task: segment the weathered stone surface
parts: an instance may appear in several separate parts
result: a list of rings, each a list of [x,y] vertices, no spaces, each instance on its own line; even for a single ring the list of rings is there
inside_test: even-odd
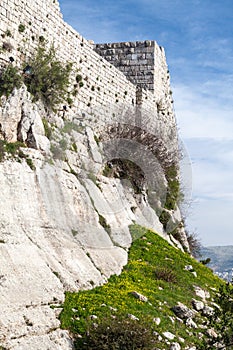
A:
[[[139,301],[147,302],[148,300],[149,299],[145,296],[135,291],[131,293],[135,298],[141,300]]]
[[[180,344],[178,343],[172,343],[170,346],[170,350],[180,350],[181,348]]]
[[[202,301],[197,300],[193,299],[192,302],[192,304],[195,310],[198,311],[203,310],[205,305],[204,304]]]
[[[195,315],[195,311],[190,309],[185,305],[180,302],[179,301],[178,305],[174,306],[172,309],[176,316],[182,319],[184,319],[193,318]]]
[[[198,286],[194,285],[194,290],[196,295],[205,301],[205,300],[210,298],[210,293],[207,291],[202,289]]]
[[[214,308],[207,305],[205,305],[202,311],[202,314],[208,317],[213,315],[214,313]]]
[[[198,328],[197,324],[191,319],[193,318],[187,318],[185,322],[186,325],[191,328]]]
[[[153,321],[156,325],[160,325],[161,321],[162,320],[158,317],[156,318],[154,318]]]
[[[176,336],[172,333],[168,331],[164,332],[163,333],[164,337],[170,340],[173,340]]]
[[[138,319],[135,315],[131,314],[128,314],[128,318],[130,318],[130,319],[135,321],[139,321],[139,317]]]
[[[209,329],[206,331],[209,336],[213,338],[217,338],[218,336],[214,329],[210,328],[212,329]]]

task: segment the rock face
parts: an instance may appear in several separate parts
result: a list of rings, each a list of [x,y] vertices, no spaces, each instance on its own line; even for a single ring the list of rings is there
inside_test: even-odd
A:
[[[120,273],[127,260],[127,250],[132,241],[128,226],[135,222],[152,228],[168,239],[154,210],[150,206],[144,193],[135,193],[130,183],[102,175],[105,164],[101,144],[98,145],[92,128],[83,124],[77,127],[68,120],[64,121],[55,114],[50,121],[53,126],[51,139],[46,138],[42,120],[46,115],[42,106],[33,104],[24,87],[2,102],[0,113],[0,121],[5,140],[13,141],[20,140],[27,144],[27,135],[31,129],[31,138],[35,140],[33,147],[23,147],[13,155],[5,152],[3,161],[0,165],[0,254],[1,258],[0,273],[0,295],[1,313],[0,334],[1,344],[10,349],[39,349],[42,343],[47,349],[71,349],[71,342],[66,332],[59,331],[58,309],[50,309],[51,305],[63,303],[65,290],[73,291],[104,283],[111,274]],[[64,130],[72,125],[68,134]],[[65,148],[63,148],[61,140],[65,140]]]

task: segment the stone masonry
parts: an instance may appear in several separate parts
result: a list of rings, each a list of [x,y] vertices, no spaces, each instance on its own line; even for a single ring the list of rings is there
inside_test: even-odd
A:
[[[62,61],[74,63],[74,70],[82,76],[83,87],[79,89],[78,94],[74,99],[73,107],[70,111],[74,117],[84,117],[91,124],[98,122],[99,133],[108,123],[135,123],[134,119],[135,109],[140,107],[140,113],[144,121],[143,126],[150,132],[157,133],[163,143],[173,154],[177,148],[176,125],[173,109],[173,104],[168,70],[164,50],[154,41],[150,41],[131,43],[99,44],[95,46],[85,39],[63,20],[57,0],[1,0],[0,9],[0,65],[9,62],[9,56],[14,58],[14,64],[22,65],[41,42],[47,41],[54,44],[57,55]]]
[[[134,84],[142,89],[149,90],[153,93],[158,94],[159,90],[162,85],[162,79],[164,79],[164,74],[161,74],[161,67],[166,71],[166,64],[163,66],[166,62],[164,49],[161,47],[154,41],[145,40],[147,41],[127,42],[118,43],[96,44],[94,47],[95,51],[116,67]]]

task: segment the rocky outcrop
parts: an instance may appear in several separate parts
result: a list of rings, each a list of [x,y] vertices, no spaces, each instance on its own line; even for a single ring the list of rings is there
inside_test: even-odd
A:
[[[41,345],[49,349],[71,349],[71,342],[66,332],[60,331],[58,318],[59,310],[58,305],[64,301],[64,292],[88,288],[104,283],[111,274],[120,273],[127,260],[127,251],[132,241],[129,229],[130,224],[135,223],[152,228],[169,240],[169,236],[165,233],[156,213],[150,206],[145,192],[136,193],[130,182],[117,178],[104,176],[103,171],[106,165],[103,145],[98,140],[92,128],[74,120],[64,119],[58,114],[47,114],[41,105],[32,103],[29,95],[24,87],[6,99],[2,98],[0,111],[1,137],[4,142],[2,151],[3,161],[0,165],[0,253],[1,257],[0,274],[0,302],[1,306],[0,343],[10,349],[39,349]],[[17,141],[21,147],[12,155],[8,149],[9,141],[13,144]],[[33,144],[28,144],[29,134]],[[46,117],[46,128],[42,122]]]

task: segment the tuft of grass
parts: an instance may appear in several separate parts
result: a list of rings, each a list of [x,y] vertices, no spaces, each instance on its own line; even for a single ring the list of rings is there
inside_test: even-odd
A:
[[[172,323],[169,317],[174,315],[171,309],[179,301],[191,308],[192,298],[198,298],[195,294],[193,285],[197,285],[213,294],[212,288],[218,288],[223,282],[218,277],[214,276],[211,270],[188,255],[173,247],[166,241],[154,232],[133,224],[130,228],[131,234],[135,237],[141,237],[134,241],[129,251],[129,256],[128,263],[119,276],[113,275],[106,284],[88,291],[81,291],[77,293],[67,292],[62,312],[60,316],[61,324],[63,329],[68,329],[75,337],[79,334],[85,338],[88,331],[90,316],[95,314],[98,318],[95,321],[101,328],[107,318],[110,323],[112,318],[118,318],[124,321],[130,313],[135,316],[140,320],[136,321],[142,325],[146,323],[148,332],[159,331],[153,320],[155,318],[160,316],[161,322],[159,329],[160,334],[168,330],[177,336],[185,338],[185,346],[194,345],[198,348],[201,341],[197,336],[198,332],[203,332],[202,328],[192,332],[193,335],[187,333],[185,324],[176,321]],[[165,277],[161,278],[155,271],[159,272],[158,268],[166,271],[162,276],[168,276],[168,271],[173,271],[173,275],[176,279],[175,283],[171,283],[170,278]],[[134,290],[148,298],[148,302],[143,302],[131,296]],[[184,269],[186,265],[192,265],[194,270],[197,272],[197,277]],[[164,349],[165,343],[158,343],[155,348]],[[86,349],[84,344],[77,349]]]
[[[25,30],[26,29],[24,24],[19,24],[18,29],[19,33],[23,33]]]
[[[47,119],[46,118],[42,118],[42,120],[45,132],[45,136],[50,140],[52,135],[52,130]]]
[[[1,163],[4,159],[6,154],[10,155],[12,157],[17,157],[17,156],[21,157],[20,147],[25,147],[25,144],[21,142],[18,142],[10,143],[6,141],[2,140],[0,140],[0,161]]]
[[[158,280],[162,280],[166,282],[172,283],[176,283],[177,282],[177,278],[175,273],[171,268],[167,267],[157,267],[155,271],[155,278]]]
[[[99,222],[102,227],[110,234],[111,230],[110,226],[111,225],[107,224],[106,220],[103,216],[99,214]]]

